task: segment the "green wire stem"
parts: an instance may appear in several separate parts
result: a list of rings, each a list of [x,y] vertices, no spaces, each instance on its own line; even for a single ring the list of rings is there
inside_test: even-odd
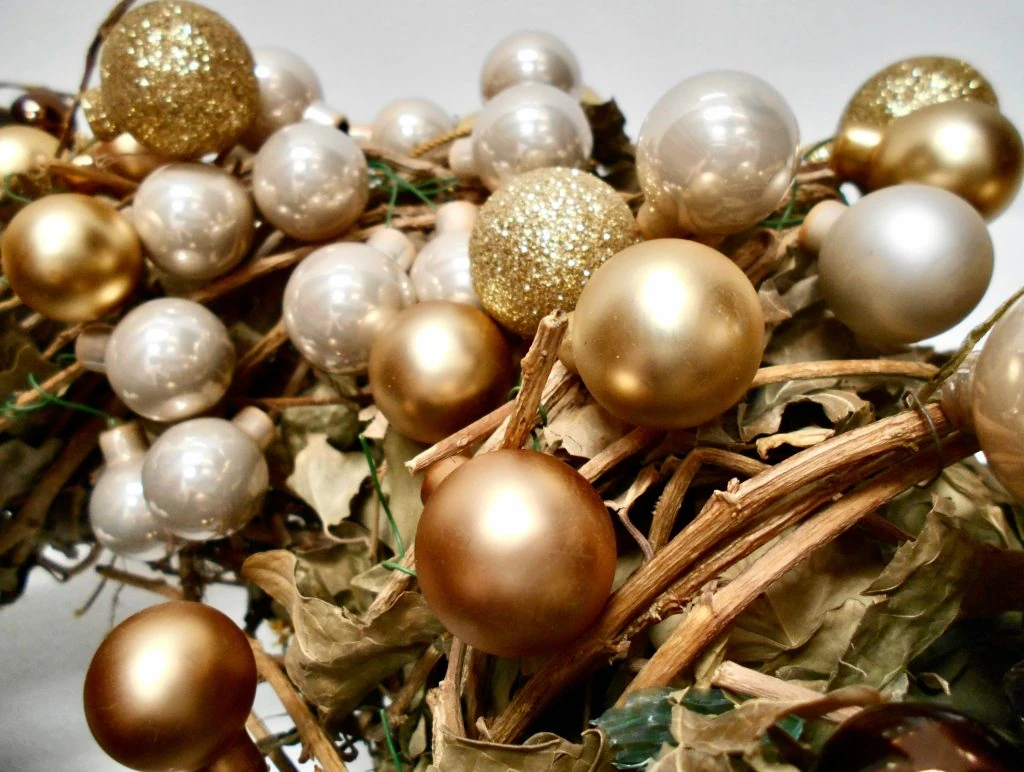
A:
[[[369,443],[364,435],[359,435],[359,441],[369,468],[372,483],[376,494],[383,510],[396,543],[399,561],[405,558],[406,551],[405,545],[387,501],[384,497],[378,476],[376,466]],[[416,576],[415,572],[395,561],[382,561],[382,565],[391,570],[397,570],[414,577]]]
[[[21,414],[34,412],[49,406],[53,405],[79,411],[99,417],[105,420],[110,427],[120,422],[112,416],[103,411],[93,407],[61,398],[44,390],[34,374],[28,374],[27,379],[29,384],[41,398],[37,403],[21,406],[17,405],[13,397],[8,399],[7,403],[0,407],[0,412]]]
[[[385,741],[393,762],[398,772],[403,772],[403,768],[398,750],[395,744],[387,717],[385,708],[381,708],[379,712],[380,718],[384,732]]]

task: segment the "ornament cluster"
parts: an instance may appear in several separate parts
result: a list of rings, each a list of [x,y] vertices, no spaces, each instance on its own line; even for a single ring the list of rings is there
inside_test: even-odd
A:
[[[231,399],[239,356],[223,319],[190,296],[254,268],[270,233],[296,259],[280,295],[281,333],[323,382],[347,378],[396,433],[421,444],[437,443],[502,406],[517,386],[517,360],[545,315],[572,312],[561,360],[609,419],[654,430],[697,429],[737,406],[754,382],[766,346],[766,318],[754,284],[718,246],[753,229],[795,200],[804,151],[796,119],[781,91],[750,73],[721,71],[693,75],[666,92],[643,121],[635,144],[637,190],[619,191],[602,178],[580,65],[564,42],[544,32],[520,32],[499,42],[481,67],[481,110],[465,121],[423,98],[392,102],[368,126],[352,126],[327,102],[314,69],[293,52],[249,46],[225,18],[184,0],[155,0],[123,15],[102,44],[98,84],[82,101],[96,143],[75,157],[138,184],[128,207],[82,191],[51,193],[21,208],[5,228],[0,249],[4,276],[22,303],[49,320],[81,324],[74,351],[81,367],[104,375],[123,408],[137,416],[100,436],[104,467],[92,490],[88,513],[98,542],[117,555],[156,561],[184,544],[237,535],[257,516],[271,481],[265,453],[277,437],[272,415]],[[835,319],[868,345],[884,352],[927,339],[961,322],[987,291],[995,258],[986,222],[1008,207],[1021,183],[1024,147],[984,77],[960,60],[929,57],[898,62],[866,81],[842,115],[835,139],[812,152],[865,194],[854,203],[826,200],[806,214],[796,244],[817,259],[816,291]],[[607,603],[616,568],[616,531],[600,494],[575,468],[551,455],[513,448],[445,462],[428,474],[415,544],[417,580],[430,609],[452,634],[481,651],[506,658],[555,654],[591,627]],[[243,726],[256,685],[250,645],[232,622],[202,605],[175,602],[142,613],[119,625],[99,648],[86,680],[86,713],[97,740],[117,761],[138,769],[259,768]],[[1024,305],[1005,315],[944,404],[978,438],[997,478],[1024,501],[1024,407],[1019,378],[1024,357]],[[379,193],[381,153],[445,167],[472,196],[429,203],[433,234],[426,240],[383,217],[366,218]],[[43,174],[58,140],[38,125],[0,127],[0,174]],[[156,659],[165,664],[159,675],[139,675]]]

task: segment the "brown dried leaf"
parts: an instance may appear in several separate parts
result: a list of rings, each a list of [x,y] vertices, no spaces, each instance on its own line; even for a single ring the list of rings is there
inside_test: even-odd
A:
[[[858,596],[847,600],[839,607],[825,612],[821,626],[803,646],[783,653],[761,668],[764,672],[786,680],[819,682],[823,686],[835,675],[840,659],[846,651],[870,604],[868,599]]]
[[[423,509],[420,493],[422,485],[423,473],[412,475],[406,466],[406,462],[421,452],[424,446],[406,438],[391,428],[384,439],[383,446],[384,457],[387,467],[386,473],[381,481],[384,492],[388,499],[389,507],[406,546],[413,544],[417,525]],[[380,533],[380,540],[396,551],[397,546],[390,528],[382,527]]]
[[[61,441],[52,437],[37,448],[17,439],[8,440],[0,445],[0,467],[3,471],[0,481],[0,508],[6,507],[9,503],[22,497],[30,491],[35,481],[53,459],[61,448]]]
[[[288,486],[317,512],[325,528],[337,525],[350,516],[352,499],[359,493],[360,489],[369,476],[369,469],[363,452],[342,453],[330,445],[326,434],[310,434],[307,439],[307,445],[296,455],[294,471],[287,481]]]
[[[368,623],[342,608],[318,598],[302,595],[296,583],[296,570],[299,562],[294,554],[280,549],[253,555],[247,559],[242,569],[244,578],[263,589],[288,611],[295,632],[285,655],[285,664],[289,676],[306,698],[315,704],[327,719],[348,715],[375,685],[418,657],[426,645],[443,632],[443,628],[426,606],[420,593],[406,592],[399,596],[392,605]]]
[[[552,733],[541,733],[531,736],[521,745],[505,745],[457,737],[447,736],[440,746],[443,750],[430,768],[431,772],[612,772],[614,756],[603,733],[597,730],[589,730],[583,733],[581,744],[574,744]]]
[[[835,435],[835,429],[815,426],[808,426],[793,431],[776,434],[757,439],[755,444],[758,455],[766,460],[771,451],[784,445],[800,449],[810,447],[826,440]]]
[[[592,401],[585,401],[581,394],[579,402],[563,410],[546,426],[542,428],[540,434],[547,453],[562,449],[571,456],[587,459],[591,458],[610,444],[624,435],[631,427],[616,418]]]
[[[282,440],[294,457],[308,444],[310,434],[322,434],[336,447],[348,447],[353,444],[358,434],[359,428],[358,408],[353,403],[343,404],[295,406],[282,409],[279,425],[279,433]],[[312,397],[328,397],[335,396],[333,390],[325,384],[318,383],[307,394]]]
[[[809,379],[769,385],[759,390],[750,402],[741,406],[738,417],[740,436],[745,443],[761,435],[772,435],[778,433],[786,410],[792,406],[808,402],[820,405],[825,416],[839,432],[865,424],[874,419],[874,409],[872,404],[858,396],[855,391],[833,388],[840,382],[836,379]]]

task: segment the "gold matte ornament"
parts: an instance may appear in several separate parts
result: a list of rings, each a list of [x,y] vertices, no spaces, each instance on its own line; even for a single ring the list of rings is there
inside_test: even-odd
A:
[[[116,209],[96,198],[74,193],[49,195],[28,205],[13,218],[0,241],[3,271],[15,293],[27,306],[53,320],[71,322],[93,321],[100,318],[120,305],[134,290],[142,275],[143,261],[140,241],[134,229]]]
[[[571,311],[590,276],[608,258],[639,240],[639,233],[629,208],[611,186],[585,171],[556,167],[535,170],[517,176],[487,200],[477,218],[469,244],[471,278],[483,309],[508,329],[526,338],[533,335],[541,318],[555,309]]]
[[[1021,136],[1011,122],[994,107],[976,102],[946,102],[923,108],[892,123],[872,156],[867,183],[868,190],[913,182],[939,187],[961,196],[974,206],[984,218],[991,220],[1008,207],[1020,189],[1024,151]]]
[[[924,56],[901,60],[876,73],[861,86],[848,103],[841,118],[833,150],[832,164],[839,176],[860,183],[864,183],[871,154],[881,141],[885,128],[894,121],[927,106],[949,101],[972,101],[998,107],[998,100],[990,83],[969,63],[948,57]]]
[[[27,126],[10,125],[0,127],[0,178],[5,178],[10,175],[30,173],[56,154],[58,143],[56,138],[40,129]]]
[[[256,116],[259,93],[252,54],[237,30],[218,14],[202,6],[178,0],[161,0],[135,8],[124,16],[104,43],[101,55],[101,81],[98,94],[91,95],[88,116],[97,118],[97,135],[108,140],[113,132],[129,132],[141,143],[166,155],[189,158],[212,152],[218,152],[234,145]]]

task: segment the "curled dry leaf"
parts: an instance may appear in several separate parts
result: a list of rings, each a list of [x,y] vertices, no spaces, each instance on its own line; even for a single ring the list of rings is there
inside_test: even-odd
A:
[[[835,435],[835,429],[815,426],[809,426],[789,432],[780,433],[757,439],[755,444],[758,455],[765,460],[774,449],[784,446],[788,446],[798,449],[810,447],[830,438]]]
[[[621,437],[631,428],[592,401],[585,401],[585,395],[577,390],[577,398],[571,406],[565,408],[552,419],[551,423],[541,429],[540,435],[545,451],[551,453],[561,449],[571,456],[586,459],[590,459],[613,442]]]
[[[542,733],[531,736],[521,745],[505,745],[450,736],[442,743],[443,752],[428,769],[432,772],[610,772],[614,769],[612,752],[605,736],[598,730],[584,731],[581,744],[575,744],[550,733]]]
[[[286,609],[295,632],[285,655],[285,664],[289,676],[305,697],[319,708],[325,719],[341,718],[349,714],[378,683],[418,657],[426,646],[443,632],[443,628],[426,606],[420,594],[409,592],[399,595],[392,605],[368,623],[343,608],[318,598],[302,595],[296,584],[297,556],[287,551],[276,550],[256,554],[247,559],[242,570],[244,578],[264,590]]]
[[[369,476],[369,469],[363,452],[340,452],[330,445],[326,434],[310,434],[307,439],[307,443],[295,458],[294,471],[287,481],[288,487],[292,490],[317,512],[325,528],[337,525],[350,516],[352,499],[359,493],[360,489]]]
[[[0,444],[0,467],[3,471],[0,481],[0,508],[4,508],[30,491],[35,481],[53,459],[61,447],[61,442],[55,438],[49,438],[38,449],[18,439],[12,439]]]
[[[388,430],[383,443],[384,460],[386,464],[386,473],[381,481],[384,492],[388,499],[390,510],[406,547],[413,543],[417,527],[423,508],[420,495],[423,474],[412,475],[406,466],[406,462],[421,452],[424,446],[404,437],[392,428]],[[380,533],[380,540],[396,551],[397,545],[390,529],[382,526]]]

